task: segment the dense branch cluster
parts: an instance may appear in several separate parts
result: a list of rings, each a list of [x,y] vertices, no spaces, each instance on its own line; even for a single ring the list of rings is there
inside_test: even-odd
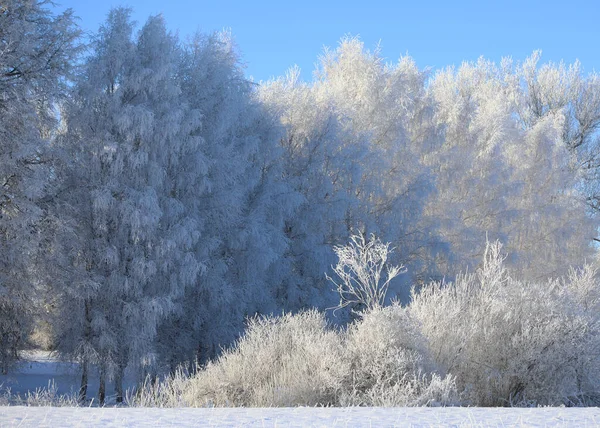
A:
[[[431,280],[454,279],[460,270],[476,268],[485,252],[486,237],[503,242],[509,268],[528,281],[557,278],[594,259],[600,194],[600,76],[583,74],[579,65],[541,64],[538,52],[522,63],[505,60],[499,65],[483,60],[432,73],[418,68],[410,57],[386,66],[378,51],[369,52],[358,39],[348,38],[322,56],[313,82],[302,82],[297,69],[278,79],[257,85],[246,80],[230,34],[199,34],[185,43],[168,30],[162,16],[151,17],[140,29],[135,28],[128,9],[112,9],[83,56],[72,11],[55,17],[42,0],[9,0],[0,10],[0,359],[5,372],[18,351],[35,340],[82,364],[81,397],[86,396],[89,371],[99,370],[101,401],[108,381],[114,381],[118,400],[122,400],[125,369],[143,374],[173,371],[181,364],[208,360],[237,338],[250,316],[335,306],[338,296],[324,276],[335,265],[343,304],[356,310],[381,308],[387,297],[408,301],[411,286],[423,286]],[[357,249],[372,258],[355,266]],[[353,313],[340,311],[338,320],[349,321]],[[428,334],[447,334],[427,324]],[[353,247],[343,247],[354,236]]]
[[[404,273],[403,266],[390,266],[387,262],[388,257],[391,252],[389,243],[385,244],[373,235],[368,240],[362,235],[351,235],[349,245],[333,247],[339,261],[333,267],[333,271],[337,276],[338,280],[325,275],[335,286],[336,290],[340,297],[339,309],[350,305],[362,307],[360,309],[370,311],[383,307],[390,282],[401,273]],[[385,269],[386,277],[381,276]]]

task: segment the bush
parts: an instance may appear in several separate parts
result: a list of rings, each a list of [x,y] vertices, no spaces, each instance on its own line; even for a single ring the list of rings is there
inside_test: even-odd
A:
[[[210,363],[190,380],[184,392],[184,401],[191,406],[244,406],[253,407],[335,405],[347,370],[343,358],[342,343],[338,332],[328,329],[323,315],[313,310],[295,315],[288,314],[281,317],[265,317],[252,319],[245,334],[232,349],[225,351],[214,363]]]
[[[459,276],[454,284],[432,283],[414,295],[408,312],[422,323],[422,332],[428,340],[432,357],[441,368],[455,377],[457,385],[469,405],[483,406],[585,404],[594,399],[598,386],[598,367],[599,333],[595,273],[589,267],[565,280],[542,283],[523,283],[512,278],[504,267],[500,243],[487,244],[483,264],[476,273]]]
[[[400,274],[406,272],[403,265],[395,266],[388,265],[388,258],[392,251],[389,242],[385,244],[373,234],[367,239],[361,233],[350,236],[350,243],[344,246],[335,246],[334,251],[338,257],[338,263],[332,267],[338,279],[336,280],[326,275],[328,279],[334,284],[340,297],[340,302],[337,308],[343,308],[350,305],[355,312],[370,311],[383,307],[390,282]],[[385,280],[383,275],[385,267]]]
[[[187,403],[183,399],[184,392],[190,380],[188,373],[180,368],[172,374],[162,379],[158,378],[146,377],[144,381],[139,387],[127,391],[125,397],[125,403],[131,407],[141,407],[170,408],[185,407]]]
[[[418,324],[411,319],[403,308],[396,306],[374,310],[365,314],[344,333],[329,329],[323,315],[313,310],[295,315],[253,319],[244,335],[232,349],[225,351],[221,357],[196,374],[182,390],[183,403],[193,406],[336,406],[342,405],[401,406],[447,404],[457,402],[451,377],[443,378],[433,372],[433,365],[428,355],[426,342],[420,334]],[[161,402],[178,403],[169,393]],[[152,398],[160,395],[151,393]]]
[[[429,355],[428,345],[420,330],[420,325],[405,310],[396,303],[389,307],[370,311],[362,319],[349,326],[346,343],[346,357],[350,364],[349,383],[345,386],[342,396],[342,405],[395,406],[449,405],[458,402],[452,377],[443,378],[436,372],[434,364]]]
[[[43,388],[37,388],[33,391],[29,391],[23,394],[13,394],[9,388],[5,389],[0,395],[0,406],[7,406],[12,405],[16,406],[39,407],[78,407],[80,403],[77,399],[76,394],[59,394],[54,381],[49,381],[47,387]],[[3,388],[0,383],[0,390]]]

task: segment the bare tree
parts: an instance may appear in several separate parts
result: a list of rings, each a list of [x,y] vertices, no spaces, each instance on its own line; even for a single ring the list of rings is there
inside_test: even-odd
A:
[[[332,267],[339,279],[338,282],[327,275],[325,276],[336,286],[336,290],[340,296],[340,302],[337,309],[352,305],[363,306],[366,312],[383,306],[389,285],[392,279],[406,271],[403,265],[391,266],[387,264],[389,254],[394,250],[390,248],[390,243],[383,243],[372,234],[368,240],[364,235],[359,233],[351,235],[349,245],[334,247],[334,251],[338,257],[338,263]],[[385,279],[381,276],[385,267]]]

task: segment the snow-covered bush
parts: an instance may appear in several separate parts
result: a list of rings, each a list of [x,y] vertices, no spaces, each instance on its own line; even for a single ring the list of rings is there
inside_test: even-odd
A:
[[[78,407],[80,404],[75,394],[60,394],[56,385],[52,379],[46,387],[39,387],[32,391],[28,391],[23,394],[15,394],[8,388],[3,390],[0,394],[0,406],[7,406],[12,405],[16,406],[39,407]],[[2,384],[0,384],[0,390],[2,390]]]
[[[456,403],[458,399],[455,391],[454,382],[451,376],[443,377],[436,373],[434,364],[430,358],[427,342],[421,333],[419,323],[409,315],[408,311],[397,304],[388,307],[376,309],[365,314],[361,319],[350,326],[347,333],[346,346],[347,358],[350,364],[351,371],[342,394],[341,405],[393,406],[446,405]]]
[[[565,401],[578,405],[591,405],[598,406],[600,402],[600,285],[597,268],[589,264],[580,269],[572,269],[566,279],[561,282],[559,290],[560,295],[564,300],[568,310],[568,316],[575,319],[572,328],[577,328],[569,343],[570,354],[575,353],[576,357],[573,365],[575,376],[569,379],[569,385],[572,395],[568,396]]]
[[[504,258],[500,243],[487,244],[482,266],[473,274],[462,274],[454,284],[432,283],[413,294],[413,300],[408,309],[410,314],[421,322],[424,336],[428,339],[430,352],[434,360],[441,368],[455,377],[457,385],[468,404],[482,406],[585,404],[593,400],[598,389],[598,354],[600,339],[598,327],[597,302],[597,290],[593,269],[587,268],[563,281],[554,280],[540,283],[526,283],[513,279],[503,265]]]
[[[131,407],[151,407],[168,408],[185,407],[186,403],[183,400],[183,394],[189,382],[189,374],[180,367],[175,372],[164,378],[151,378],[149,375],[140,386],[127,391],[125,398],[126,404]]]
[[[344,377],[348,370],[344,365],[342,345],[339,334],[328,327],[323,314],[312,310],[295,315],[286,314],[280,317],[260,317],[251,319],[246,332],[232,349],[227,350],[214,362],[210,363],[193,378],[184,392],[184,401],[191,406],[249,406],[254,407],[336,405]]]
[[[338,263],[332,268],[339,279],[333,279],[327,275],[327,277],[335,286],[340,298],[339,309],[348,306],[361,308],[358,310],[372,311],[382,307],[384,303],[388,288],[390,283],[396,276],[405,271],[403,266],[393,266],[387,263],[389,255],[392,251],[389,243],[384,244],[381,240],[372,234],[368,240],[363,234],[359,233],[350,236],[350,243],[343,246],[335,246],[334,250],[338,258]],[[382,275],[385,269],[386,275],[384,280]]]
[[[169,378],[163,386],[149,386],[132,401],[138,405],[149,402],[154,406],[237,406],[341,406],[354,405],[387,406],[441,405],[457,403],[453,377],[443,377],[434,371],[434,365],[428,355],[427,344],[419,331],[419,325],[398,304],[388,308],[375,310],[365,314],[344,332],[328,328],[324,315],[314,310],[294,315],[252,319],[245,334],[232,349],[225,351],[221,357],[201,370],[186,383]]]

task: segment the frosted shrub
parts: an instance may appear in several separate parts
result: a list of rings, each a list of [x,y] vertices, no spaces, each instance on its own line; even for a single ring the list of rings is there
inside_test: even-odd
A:
[[[277,317],[251,319],[247,332],[232,349],[225,351],[221,357],[196,374],[183,388],[183,404],[194,406],[324,406],[355,405],[388,406],[441,405],[457,402],[452,377],[443,378],[436,373],[427,351],[427,343],[420,333],[418,324],[398,304],[388,308],[367,312],[344,333],[328,329],[323,315],[315,311]],[[178,399],[172,388],[166,386],[146,389],[137,401],[161,405],[177,405]],[[171,391],[163,394],[159,389]]]
[[[377,309],[367,313],[358,321],[349,327],[346,340],[347,356],[351,366],[351,374],[347,379],[341,405],[394,406],[441,405],[456,403],[457,399],[452,377],[443,378],[435,373],[434,366],[429,354],[426,340],[420,332],[420,325],[401,306],[395,304],[387,308]]]
[[[183,393],[186,388],[189,381],[189,376],[183,369],[179,368],[172,374],[162,379],[147,377],[141,385],[134,389],[127,391],[125,398],[126,404],[131,407],[146,407],[165,408],[185,407],[186,403],[183,400]]]
[[[6,406],[13,405],[17,406],[38,407],[78,407],[80,404],[75,394],[60,394],[56,385],[53,381],[49,381],[47,387],[39,387],[32,391],[29,391],[23,394],[13,394],[9,387],[0,393],[0,406]],[[2,386],[0,383],[0,390],[2,390]]]
[[[294,315],[287,314],[281,317],[265,317],[251,319],[244,335],[232,349],[224,351],[220,357],[191,379],[184,393],[184,401],[191,406],[244,406],[255,407],[331,405],[336,403],[344,375],[347,371],[342,356],[342,345],[338,332],[328,329],[323,315],[314,310]]]
[[[33,406],[40,407],[52,406],[53,407],[75,407],[79,406],[76,394],[59,394],[58,389],[54,382],[55,381],[49,381],[47,388],[37,388],[33,391],[29,391],[22,396],[17,395],[15,404],[24,406],[33,407]]]
[[[567,279],[561,282],[558,296],[562,298],[567,311],[567,315],[572,321],[572,327],[574,331],[569,344],[571,351],[568,355],[574,354],[573,365],[575,375],[570,378],[566,392],[571,394],[565,400],[570,404],[599,406],[600,402],[600,287],[597,270],[589,264],[578,270],[571,270]]]
[[[504,267],[500,243],[487,244],[483,263],[476,273],[459,276],[454,284],[432,283],[414,295],[408,312],[422,323],[422,330],[430,345],[431,356],[445,371],[453,375],[468,404],[481,406],[582,404],[594,397],[598,382],[598,331],[597,316],[584,308],[586,290],[596,290],[589,270],[564,281],[551,281],[539,284],[525,283],[512,279]]]
[[[323,315],[313,310],[295,315],[251,319],[245,333],[234,346],[187,381],[184,377],[169,379],[162,384],[149,385],[137,395],[137,405],[170,406],[347,406],[408,406],[464,404],[482,406],[537,405],[598,405],[600,372],[600,332],[598,318],[600,302],[596,271],[590,267],[573,272],[564,280],[553,280],[540,283],[525,283],[512,278],[505,268],[501,244],[488,242],[481,267],[475,273],[459,275],[454,284],[432,283],[413,293],[413,301],[405,309],[396,303],[384,308],[377,306],[358,314],[358,318],[345,331],[329,330]]]
[[[405,272],[404,266],[393,266],[388,264],[388,257],[392,251],[389,243],[384,244],[381,240],[373,235],[368,240],[361,233],[350,236],[350,243],[344,246],[335,246],[334,250],[338,258],[338,262],[333,268],[338,280],[326,276],[335,286],[340,298],[339,309],[347,306],[358,307],[362,310],[370,311],[383,306],[390,282],[398,275]],[[383,275],[385,267],[385,280]]]

